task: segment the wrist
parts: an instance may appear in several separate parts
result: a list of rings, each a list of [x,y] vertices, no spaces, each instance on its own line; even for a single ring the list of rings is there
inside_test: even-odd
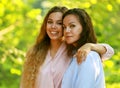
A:
[[[94,44],[92,43],[87,43],[87,46],[89,46],[90,50],[94,50]]]

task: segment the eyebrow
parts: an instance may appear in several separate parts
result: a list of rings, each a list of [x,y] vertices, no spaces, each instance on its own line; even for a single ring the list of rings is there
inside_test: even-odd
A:
[[[72,21],[68,24],[74,23],[76,23]]]
[[[76,23],[74,22],[70,22],[69,24]],[[64,24],[63,23],[63,25],[64,25]]]
[[[54,19],[48,18],[48,20],[52,20]],[[55,20],[58,21],[63,21],[61,20]]]

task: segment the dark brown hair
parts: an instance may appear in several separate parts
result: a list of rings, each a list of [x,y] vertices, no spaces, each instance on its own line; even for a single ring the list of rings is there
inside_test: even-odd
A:
[[[46,31],[46,27],[49,15],[52,13],[57,12],[66,13],[64,12],[68,9],[65,7],[54,6],[54,7],[49,10],[45,17],[42,26],[41,24],[40,32],[33,47],[27,52],[26,57],[27,58],[24,64],[24,66],[21,82],[21,87],[24,88],[35,88],[35,83],[37,75],[38,72],[40,67],[43,63],[45,59],[47,52],[50,46],[50,39],[47,34]]]
[[[64,19],[67,15],[71,15],[71,14],[76,16],[78,20],[82,26],[82,30],[83,28],[81,35],[80,33],[80,38],[77,42],[76,40],[77,46],[76,47],[72,45],[72,44],[67,46],[68,48],[68,55],[70,56],[74,54],[72,54],[73,50],[74,50],[79,48],[86,43],[96,43],[97,41],[97,39],[95,33],[93,29],[93,25],[90,17],[85,10],[78,8],[72,8],[74,9],[70,9],[64,14],[62,19]]]

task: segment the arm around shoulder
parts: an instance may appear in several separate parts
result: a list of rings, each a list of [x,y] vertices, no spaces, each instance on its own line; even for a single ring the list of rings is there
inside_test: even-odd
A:
[[[91,50],[93,50],[99,53],[102,59],[105,60],[109,59],[113,56],[114,52],[114,49],[108,44],[98,43],[100,44],[94,44],[90,43],[91,45]]]

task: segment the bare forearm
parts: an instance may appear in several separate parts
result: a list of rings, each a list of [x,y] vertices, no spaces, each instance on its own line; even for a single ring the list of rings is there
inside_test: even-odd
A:
[[[98,52],[101,56],[106,53],[107,50],[106,49],[102,44],[97,44],[89,43],[91,47],[91,50]]]
[[[91,50],[94,51],[98,52],[101,57],[101,59],[105,59],[104,60],[108,59],[112,57],[114,53],[114,49],[108,44],[102,44],[104,43],[97,44],[91,43],[87,43],[85,44],[79,48],[76,54],[75,55],[77,58],[77,62],[80,63],[85,60],[87,55]]]

